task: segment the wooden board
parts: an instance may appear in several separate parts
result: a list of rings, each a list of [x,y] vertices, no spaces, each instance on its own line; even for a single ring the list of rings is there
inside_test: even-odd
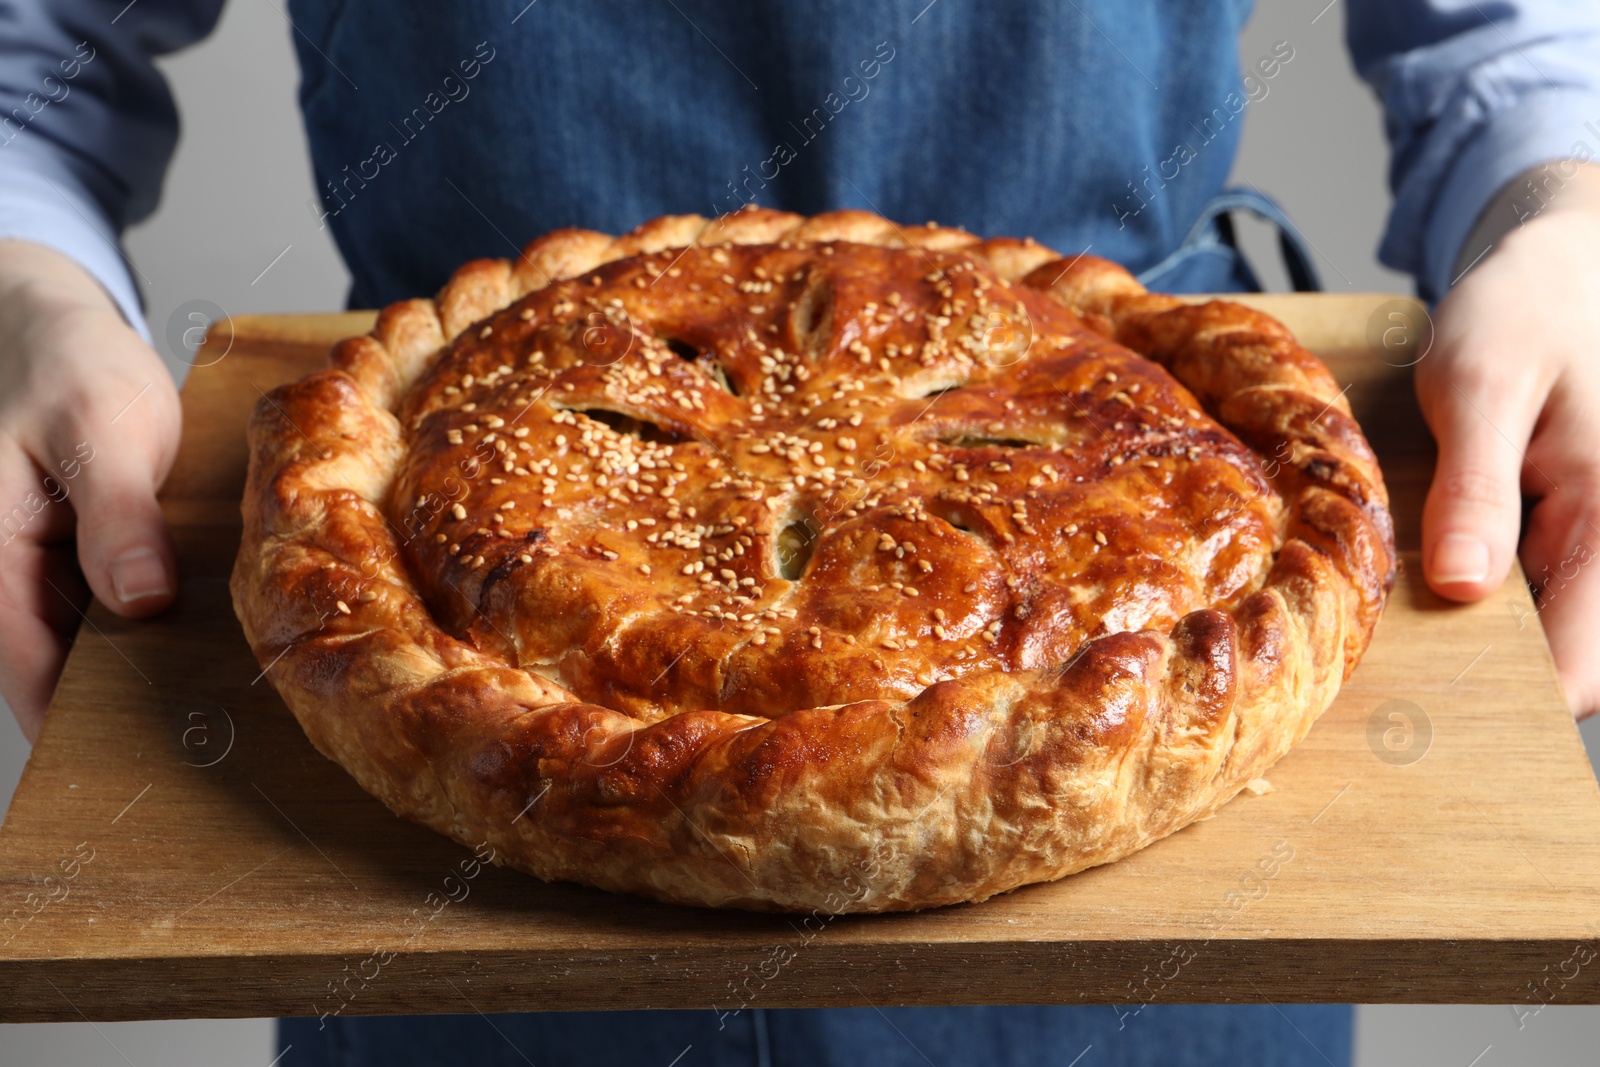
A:
[[[314,367],[336,337],[366,329],[370,315],[242,318],[213,340],[184,387],[184,447],[163,495],[182,558],[182,598],[170,613],[137,624],[91,609],[0,836],[0,1016],[6,1020],[628,1008],[1076,1002],[1114,1003],[1332,1001],[1600,1002],[1600,793],[1559,693],[1544,640],[1520,575],[1478,606],[1450,606],[1428,594],[1418,575],[1419,513],[1433,458],[1400,352],[1368,347],[1368,325],[1384,296],[1258,297],[1331,362],[1384,461],[1406,565],[1366,661],[1304,743],[1270,773],[1275,792],[1242,796],[1220,813],[1122,862],[976,905],[891,917],[773,917],[672,908],[476,865],[462,847],[394,817],[312,749],[254,664],[231,613],[226,584],[239,533],[244,417],[262,390]]]

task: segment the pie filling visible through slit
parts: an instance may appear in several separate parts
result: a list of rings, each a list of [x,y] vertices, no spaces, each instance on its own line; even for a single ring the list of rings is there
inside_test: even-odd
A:
[[[372,335],[339,345],[331,369],[274,391],[257,409],[234,602],[256,654],[315,744],[393,809],[534,874],[695,904],[830,912],[904,910],[979,898],[1118,858],[1216,809],[1302,737],[1362,654],[1394,579],[1394,548],[1381,473],[1332,376],[1270,317],[1221,301],[1197,306],[1146,292],[1118,266],[1021,242],[843,212],[810,218],[752,209],[719,219],[663,217],[622,238],[562,230],[530,245],[519,260],[468,263],[437,298],[387,308]]]

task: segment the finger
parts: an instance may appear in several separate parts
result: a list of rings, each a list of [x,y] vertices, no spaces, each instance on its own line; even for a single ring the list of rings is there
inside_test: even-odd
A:
[[[87,600],[87,590],[77,572],[72,545],[50,543],[71,535],[74,518],[71,507],[60,500],[60,487],[42,480],[38,466],[18,447],[0,447],[0,687],[26,737],[35,740],[65,654],[66,645],[78,622],[76,608]],[[51,581],[66,595],[50,590]]]
[[[6,448],[4,457],[0,459],[0,545],[22,537],[37,544],[51,544],[73,538],[76,522],[72,507],[66,501],[71,484],[43,472],[37,464],[19,450]]]
[[[77,514],[78,556],[84,575],[97,598],[110,609],[125,616],[145,616],[171,604],[176,590],[175,554],[155,495],[157,487],[150,457],[136,448],[98,446],[86,438],[75,454],[81,465],[69,499]]]
[[[1452,381],[1430,409],[1430,421],[1439,445],[1438,461],[1423,511],[1423,567],[1426,580],[1436,593],[1455,600],[1478,600],[1501,586],[1515,557],[1521,516],[1522,453],[1532,431],[1537,405],[1509,391],[1464,387]]]
[[[0,685],[26,738],[35,743],[46,711],[89,592],[77,570],[71,546],[43,546],[19,536],[0,546]]]
[[[1522,559],[1534,591],[1540,617],[1567,700],[1575,715],[1582,718],[1600,709],[1600,644],[1592,638],[1600,621],[1600,525],[1595,522],[1595,495],[1565,484],[1541,500],[1530,515],[1529,528],[1522,545]]]

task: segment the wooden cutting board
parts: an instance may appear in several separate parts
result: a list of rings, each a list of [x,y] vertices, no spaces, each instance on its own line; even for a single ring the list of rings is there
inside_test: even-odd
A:
[[[315,368],[333,340],[369,327],[365,314],[246,318],[215,329],[184,389],[185,438],[163,498],[181,555],[182,597],[171,612],[133,623],[92,607],[0,835],[0,1015],[4,1021],[565,1009],[999,1003],[1110,1003],[1129,1013],[1150,1002],[1351,1001],[1600,1002],[1600,793],[1558,689],[1549,654],[1520,574],[1480,605],[1450,606],[1428,593],[1418,574],[1419,514],[1433,455],[1403,364],[1415,358],[1390,297],[1267,296],[1252,301],[1286,321],[1335,368],[1385,465],[1405,560],[1400,583],[1365,661],[1304,743],[1270,772],[1271,793],[1242,795],[1219,814],[1121,862],[976,905],[889,917],[763,916],[656,905],[478,864],[464,848],[392,816],[310,746],[253,661],[230,610],[226,581],[238,541],[246,414],[263,390]]]

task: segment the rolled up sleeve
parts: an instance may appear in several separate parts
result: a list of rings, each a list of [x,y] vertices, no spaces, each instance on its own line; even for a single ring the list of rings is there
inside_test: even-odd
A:
[[[1395,200],[1378,255],[1385,264],[1414,274],[1422,297],[1438,300],[1454,282],[1456,260],[1480,215],[1499,191],[1523,172],[1554,160],[1600,158],[1600,2],[1585,0],[1348,0],[1347,39],[1357,70],[1376,90],[1384,109],[1386,132],[1393,152],[1389,177]]]
[[[0,6],[0,237],[32,241],[68,255],[99,281],[131,324],[147,337],[137,272],[120,247],[122,229],[152,213],[159,199],[161,180],[178,138],[178,119],[171,95],[152,59],[198,40],[215,25],[223,0],[142,0],[134,4],[88,0],[13,0]]]

